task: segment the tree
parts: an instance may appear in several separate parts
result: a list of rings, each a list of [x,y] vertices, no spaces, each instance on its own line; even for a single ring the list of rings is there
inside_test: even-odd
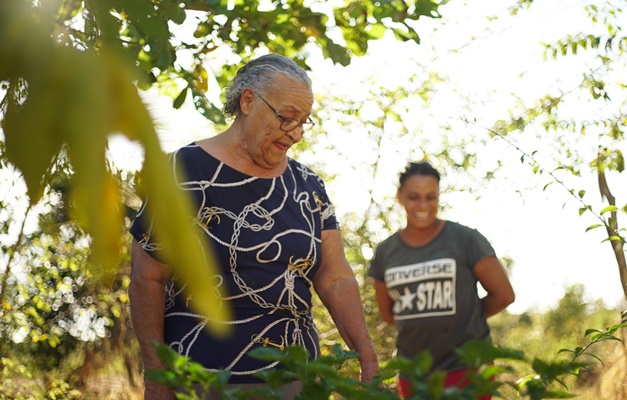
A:
[[[0,320],[0,352],[3,362],[19,362],[19,367],[41,378],[24,387],[0,386],[0,398],[7,396],[14,398],[18,393],[31,396],[40,391],[53,391],[62,383],[71,382],[75,388],[86,384],[89,374],[116,360],[122,366],[131,386],[137,385],[136,378],[140,370],[137,346],[132,346],[127,289],[129,282],[129,249],[130,237],[128,233],[119,235],[125,243],[119,258],[119,267],[113,279],[103,282],[92,275],[97,269],[91,267],[89,240],[80,226],[69,218],[73,206],[68,197],[71,173],[66,157],[61,157],[56,162],[45,193],[35,210],[31,209],[20,217],[18,205],[26,194],[21,190],[12,191],[18,198],[8,202],[7,213],[3,213],[0,225],[6,233],[22,218],[36,217],[37,223],[27,229],[22,228],[20,237],[13,243],[3,240],[2,251],[11,255],[14,274],[4,282],[7,290],[1,306],[6,311]],[[115,174],[120,181],[132,185],[134,178],[131,174]],[[11,375],[12,367],[3,371]],[[3,239],[9,239],[12,235],[5,234]],[[131,216],[135,213],[129,210]]]
[[[562,80],[544,96],[530,103],[521,102],[511,113],[510,118],[497,121],[492,129],[492,133],[509,140],[516,135],[536,135],[545,146],[545,153],[553,153],[555,168],[537,161],[535,154],[523,153],[521,160],[527,160],[533,168],[534,173],[551,175],[548,184],[557,183],[570,191],[580,204],[579,215],[590,212],[599,222],[589,226],[587,230],[603,227],[616,259],[622,290],[627,300],[627,264],[625,256],[625,228],[621,228],[618,222],[618,212],[627,212],[627,204],[618,204],[610,188],[608,174],[619,180],[625,170],[625,161],[621,145],[625,139],[625,130],[627,123],[626,87],[621,74],[627,64],[627,37],[622,30],[623,14],[619,5],[608,1],[598,1],[584,7],[590,22],[589,26],[581,26],[582,31],[570,34],[554,42],[545,44],[545,58],[554,62],[570,60],[571,64],[582,65],[569,78]],[[597,175],[599,194],[607,203],[600,211],[592,207],[589,200],[584,198],[586,191],[564,184],[569,175],[580,177],[585,165]],[[534,6],[533,1],[521,0],[513,12],[519,12],[522,8]]]
[[[427,0],[374,2],[349,1],[339,7],[322,1],[309,8],[300,1],[274,1],[269,3],[237,1],[116,0],[112,2],[64,0],[37,2],[6,0],[0,6],[0,81],[5,92],[0,104],[6,159],[21,171],[27,186],[30,203],[35,204],[41,199],[49,182],[53,160],[63,152],[69,157],[72,173],[70,197],[75,206],[72,216],[90,236],[93,257],[99,276],[108,281],[114,277],[122,244],[118,239],[124,222],[123,213],[116,200],[118,186],[104,159],[109,134],[120,133],[143,144],[145,156],[141,177],[141,193],[160,199],[169,219],[155,229],[161,233],[166,260],[175,260],[174,248],[179,250],[176,255],[184,266],[205,263],[204,254],[212,254],[195,246],[194,231],[175,222],[184,220],[190,209],[189,200],[174,189],[174,182],[166,168],[166,157],[161,151],[150,115],[137,93],[136,86],[143,89],[156,85],[169,88],[181,86],[174,97],[173,106],[179,107],[190,92],[200,113],[217,123],[222,122],[216,105],[209,102],[205,96],[209,86],[209,70],[204,63],[212,52],[225,48],[236,57],[224,61],[216,78],[221,85],[229,82],[238,65],[260,51],[276,51],[303,60],[308,44],[320,49],[327,58],[344,65],[365,52],[369,40],[378,39],[389,29],[400,40],[419,41],[418,35],[406,21],[425,17],[438,17],[438,2]],[[229,317],[213,304],[210,291],[191,288],[203,306],[200,311],[215,321]],[[180,268],[179,272],[200,289],[208,283],[206,275],[195,275],[194,269]],[[194,26],[193,40],[182,40],[174,34],[175,27],[186,23]],[[332,39],[331,20],[341,35],[340,44]],[[191,60],[188,64],[178,61],[182,54]],[[11,273],[7,266],[3,280]]]
[[[546,331],[550,332],[558,337],[569,334],[575,330],[582,319],[586,316],[587,310],[587,306],[584,300],[584,286],[580,284],[572,285],[566,288],[564,296],[559,301],[557,307],[548,311],[544,316],[545,320],[544,324]]]

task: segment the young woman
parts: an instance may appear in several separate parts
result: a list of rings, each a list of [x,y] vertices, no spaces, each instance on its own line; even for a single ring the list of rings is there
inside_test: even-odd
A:
[[[490,243],[477,231],[455,222],[438,219],[440,174],[429,163],[409,163],[400,176],[397,198],[405,210],[407,219],[406,226],[383,241],[377,247],[369,269],[369,276],[374,278],[377,301],[382,320],[397,327],[397,356],[412,359],[422,351],[429,350],[433,360],[432,371],[443,370],[447,372],[445,386],[464,386],[468,384],[464,379],[467,368],[454,350],[469,341],[490,340],[490,331],[485,319],[503,310],[514,301],[515,295],[507,276]],[[399,378],[399,390],[404,398],[411,393],[409,381],[402,374]],[[487,293],[485,297],[479,298],[477,287],[478,280]]]

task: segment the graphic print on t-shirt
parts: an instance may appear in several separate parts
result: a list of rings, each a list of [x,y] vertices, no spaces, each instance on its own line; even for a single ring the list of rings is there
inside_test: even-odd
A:
[[[385,282],[390,296],[395,302],[393,309],[395,319],[421,318],[433,316],[454,315],[456,310],[455,295],[456,261],[450,258],[443,258],[420,263],[390,268],[385,272]]]

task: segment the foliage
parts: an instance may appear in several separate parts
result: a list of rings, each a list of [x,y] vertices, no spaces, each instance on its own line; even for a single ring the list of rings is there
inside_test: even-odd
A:
[[[33,376],[24,365],[18,364],[7,358],[0,358],[0,400],[26,400],[36,398],[55,400],[58,399],[65,399],[69,400],[82,398],[81,392],[70,387],[67,382],[60,380],[54,380],[42,388],[38,382],[33,380]]]
[[[489,320],[494,340],[498,345],[496,354],[506,359],[495,359],[494,364],[498,369],[483,368],[479,374],[489,374],[500,371],[495,381],[502,384],[497,389],[505,399],[517,396],[527,379],[529,387],[539,384],[534,381],[542,377],[546,381],[554,374],[568,385],[568,391],[582,390],[580,385],[589,385],[604,368],[597,358],[611,360],[617,357],[608,345],[612,343],[622,346],[621,342],[615,339],[620,325],[610,323],[615,320],[616,310],[606,310],[601,303],[588,302],[597,306],[587,308],[570,333],[560,337],[556,335],[555,327],[545,325],[551,312],[558,312],[560,306],[543,314],[530,311],[522,315],[500,314]],[[305,379],[313,379],[309,374],[330,373],[325,365],[330,365],[333,372],[330,386],[325,386],[327,391],[347,383],[354,383],[366,391],[358,382],[358,365],[353,352],[343,350],[338,343],[340,339],[329,336],[323,320],[316,318],[318,329],[321,333],[323,365],[314,370],[308,370],[303,359],[296,356],[299,350],[287,357],[275,352],[273,356],[281,357],[286,366],[284,371],[267,375],[278,384],[299,374]],[[382,364],[387,367],[381,377],[384,392],[377,395],[381,398],[396,398],[395,379],[396,372],[404,364],[409,374],[416,374],[416,385],[427,385],[428,390],[432,390],[428,383],[418,378],[428,355],[424,354],[414,361],[418,366],[414,368],[413,363],[394,365],[390,349],[394,347],[394,336],[393,327],[388,330],[375,330],[378,322],[373,319],[370,326]],[[29,380],[37,388],[22,384],[21,388],[26,393],[35,393],[55,381],[67,382],[72,390],[79,390],[89,397],[88,388],[78,385],[66,372],[62,373],[59,369],[43,370],[29,362],[25,352],[17,353],[20,349],[13,344],[11,353],[18,356],[8,358],[16,367],[7,368],[6,388],[12,382],[23,382],[15,375],[39,377],[44,380]],[[174,374],[168,374],[170,381],[180,387],[196,382],[211,382],[214,387],[226,381],[227,376],[211,377],[204,368],[193,368],[174,355],[167,365]],[[573,358],[586,362],[586,366],[578,371],[578,376],[571,379],[561,374]],[[481,346],[467,349],[468,360],[476,360],[476,364],[486,362],[495,356],[488,353],[482,358]],[[123,370],[108,371],[118,383],[129,378]],[[127,341],[122,350],[125,354],[137,354],[137,350]],[[119,325],[116,319],[115,325],[106,327],[113,337],[103,340],[116,342],[115,327]],[[586,337],[576,334],[583,331],[585,326],[604,326],[608,328],[586,331]],[[524,360],[518,361],[518,351],[513,351],[512,356],[504,352],[508,349],[524,349]],[[61,336],[61,343],[56,349],[65,346],[64,341],[74,341],[68,334]],[[103,343],[95,347],[98,355],[106,350],[107,346]],[[241,393],[231,392],[232,398],[245,398],[246,393]],[[79,361],[70,361],[76,369],[84,358],[79,353]],[[546,360],[548,354],[557,354],[561,356],[556,360]],[[549,390],[566,390],[558,384]],[[98,360],[84,360],[86,368],[95,368],[86,363]],[[260,347],[261,355],[265,356],[268,349]],[[536,366],[525,360],[539,360]],[[337,398],[340,392],[333,392],[332,397]],[[68,357],[64,357],[64,365],[68,365]],[[549,369],[548,365],[555,365],[556,370]],[[269,399],[271,393],[269,389],[265,394]],[[111,364],[113,359],[106,359],[106,363]],[[485,379],[486,375],[481,375],[478,380]],[[602,340],[605,346],[598,346]],[[168,353],[169,349],[165,346],[164,351]],[[150,371],[149,376],[154,377]]]
[[[502,313],[489,319],[493,340],[501,346],[512,348],[524,349],[526,359],[537,359],[544,363],[548,362],[547,356],[553,354],[555,360],[563,364],[573,360],[586,364],[574,374],[562,375],[561,379],[568,387],[569,392],[576,393],[578,398],[587,399],[599,398],[600,389],[605,390],[605,398],[613,398],[614,393],[622,393],[622,389],[613,383],[612,376],[624,374],[624,345],[621,341],[613,339],[609,340],[602,339],[605,343],[600,346],[597,340],[602,336],[592,338],[591,333],[609,332],[618,339],[615,328],[621,329],[619,325],[615,325],[617,309],[606,309],[601,301],[588,302],[588,307],[578,320],[568,318],[568,308],[557,306],[543,313],[531,310],[519,315]],[[511,364],[513,371],[498,379],[514,382],[525,377],[531,378],[537,375],[531,364],[524,362],[516,362]],[[563,320],[572,328],[570,332],[546,324],[550,316],[560,312],[564,313]],[[501,388],[504,399],[518,396],[518,389],[514,386]],[[605,326],[606,328],[592,331],[585,329],[590,326]],[[566,293],[560,302],[564,304],[564,299],[570,297]],[[558,383],[557,389],[565,389]],[[623,316],[622,323],[627,322]]]
[[[543,325],[554,332],[555,336],[559,337],[567,334],[573,332],[585,315],[587,306],[583,298],[584,292],[584,287],[580,284],[567,287],[564,296],[560,299],[556,308],[548,311],[545,315],[546,321]]]
[[[280,362],[279,368],[258,373],[258,377],[268,383],[268,387],[253,392],[225,387],[229,373],[212,374],[187,358],[180,356],[168,346],[156,344],[160,358],[165,362],[165,370],[150,371],[150,379],[172,387],[186,388],[187,394],[176,394],[179,399],[197,399],[199,384],[205,392],[211,387],[226,399],[240,399],[255,394],[269,399],[280,398],[280,393],[276,391],[281,385],[298,380],[303,383],[303,392],[298,398],[305,399],[319,399],[334,396],[353,399],[399,399],[398,395],[382,383],[401,372],[407,376],[413,388],[412,399],[468,399],[487,394],[500,396],[502,387],[513,387],[520,397],[532,399],[563,398],[575,397],[569,390],[563,378],[572,375],[576,376],[590,364],[579,359],[585,356],[600,359],[590,351],[592,346],[606,340],[621,341],[615,334],[619,329],[627,327],[627,320],[604,329],[588,329],[584,336],[590,336],[590,341],[586,346],[573,349],[562,349],[558,352],[572,354],[571,360],[546,361],[540,358],[528,358],[522,351],[499,347],[487,342],[469,342],[456,350],[472,369],[466,376],[471,383],[464,388],[443,388],[445,374],[442,370],[429,373],[431,366],[431,358],[428,352],[421,353],[413,360],[393,358],[383,368],[380,374],[370,383],[365,383],[351,377],[345,377],[340,372],[342,364],[357,357],[357,353],[344,351],[339,345],[333,346],[332,353],[308,362],[306,351],[300,347],[288,347],[283,351],[273,348],[260,347],[250,351],[251,356],[265,360]],[[523,362],[530,366],[533,373],[515,380],[500,377],[514,369],[503,362],[507,360]]]
[[[73,171],[70,195],[75,206],[72,216],[90,236],[93,257],[104,280],[111,280],[116,272],[117,256],[123,250],[118,233],[124,228],[124,215],[115,200],[119,188],[104,161],[108,135],[120,133],[143,144],[145,155],[141,183],[142,193],[159,200],[168,218],[157,220],[155,228],[161,239],[165,259],[176,266],[206,264],[214,268],[211,252],[198,246],[193,228],[176,222],[185,220],[191,211],[189,200],[177,190],[160,147],[150,115],[139,97],[135,85],[143,89],[156,85],[173,94],[173,107],[181,107],[189,91],[198,110],[215,123],[223,123],[218,107],[207,100],[210,70],[205,63],[209,54],[219,49],[230,51],[235,58],[222,57],[222,68],[217,77],[220,86],[228,84],[241,61],[246,61],[257,51],[272,51],[299,58],[306,45],[311,42],[335,62],[346,65],[354,55],[365,54],[369,41],[379,39],[388,28],[401,40],[419,41],[418,35],[406,22],[423,16],[438,17],[438,2],[423,0],[412,2],[348,2],[325,13],[306,7],[300,0],[263,2],[226,1],[120,0],[110,2],[61,0],[40,2],[9,0],[0,3],[0,83],[5,95],[0,103],[1,125],[5,137],[6,159],[21,171],[27,186],[30,204],[35,205],[43,196],[56,158],[63,152],[68,156]],[[186,277],[203,313],[213,322],[229,318],[228,310],[214,306],[213,291],[201,290],[210,286],[208,274],[197,274],[193,268],[178,268],[178,273]],[[328,29],[331,16],[344,42],[337,45]],[[176,25],[195,28],[191,39],[175,35]],[[217,335],[227,325],[210,322]],[[316,5],[323,10],[333,5],[325,2]],[[185,57],[191,61],[186,64],[179,60]]]
[[[128,284],[128,270],[121,268],[115,278],[104,285],[99,285],[97,270],[89,266],[91,260],[90,256],[89,239],[78,225],[68,218],[73,209],[67,194],[70,181],[69,166],[61,159],[55,166],[46,195],[40,203],[37,227],[33,232],[23,233],[24,239],[11,247],[17,270],[9,281],[11,295],[4,299],[4,308],[6,312],[0,335],[5,340],[23,342],[25,347],[32,347],[31,351],[40,355],[40,359],[44,360],[46,354],[51,354],[53,358],[65,355],[80,342],[90,342],[105,337],[105,327],[113,324],[113,320],[124,320],[128,299],[126,292]],[[128,251],[117,256],[123,266],[128,267]],[[9,217],[2,225],[8,226],[16,222]],[[57,367],[60,359],[50,361]]]
[[[163,162],[150,120],[130,81],[134,81],[142,90],[154,85],[172,97],[175,108],[191,97],[199,111],[212,121],[221,122],[217,105],[208,101],[204,94],[228,83],[238,65],[258,51],[276,51],[297,58],[306,68],[305,57],[312,44],[340,65],[366,51],[369,40],[380,36],[382,27],[393,27],[398,38],[419,39],[401,17],[426,9],[427,15],[438,16],[433,2],[418,2],[407,8],[408,2],[350,2],[325,15],[293,1],[272,2],[273,10],[263,11],[257,2],[234,2],[231,10],[218,1],[172,3],[167,1],[148,3],[136,0],[112,2],[110,10],[96,2],[52,1],[33,8],[13,0],[0,3],[0,79],[4,92],[2,125],[10,158],[27,177],[31,204],[50,190],[55,150],[76,147],[70,155],[72,177],[64,191],[77,198],[75,211],[57,208],[47,217],[76,217],[96,243],[113,231],[117,241],[107,241],[111,254],[128,254],[128,242],[120,239],[118,228],[93,231],[113,220],[124,230],[124,208],[114,201],[105,203],[107,214],[99,215],[101,203],[79,213],[86,201],[81,192],[102,200],[121,188],[103,160],[107,134],[119,131],[144,143],[148,155],[142,182],[148,187],[158,182],[167,191],[166,173],[155,172]],[[394,347],[394,330],[379,321],[371,288],[365,281],[365,266],[375,243],[401,223],[392,216],[394,186],[383,187],[389,195],[382,201],[376,190],[381,181],[375,178],[384,170],[377,154],[390,142],[397,143],[397,160],[425,158],[476,177],[476,138],[456,139],[450,129],[432,143],[422,136],[418,147],[410,118],[403,118],[407,111],[430,107],[431,85],[441,77],[431,76],[427,79],[411,78],[399,89],[379,88],[376,77],[363,85],[371,88],[370,99],[349,101],[340,95],[322,99],[321,120],[338,120],[344,132],[366,132],[357,140],[366,142],[371,150],[355,156],[353,147],[346,152],[324,134],[310,140],[302,150],[316,152],[325,147],[338,149],[329,159],[355,161],[350,168],[373,171],[367,197],[370,206],[365,214],[349,213],[344,222],[348,255],[364,288],[364,305],[380,358],[390,360]],[[611,19],[618,11],[591,8],[591,17],[608,28],[597,32],[572,35],[546,47],[548,57],[580,57],[595,51],[601,66],[586,72],[580,86],[553,91],[532,104],[523,104],[507,119],[495,124],[493,132],[508,140],[523,132],[530,134],[535,123],[541,127],[540,136],[555,138],[554,148],[560,157],[554,170],[533,158],[540,154],[521,152],[521,161],[529,162],[537,175],[552,173],[550,182],[562,183],[562,172],[577,174],[588,165],[621,174],[624,162],[618,146],[623,135],[622,106],[610,117],[604,112],[586,122],[561,118],[566,103],[580,101],[613,111],[624,87],[609,81],[623,53],[620,25]],[[84,252],[67,249],[55,242],[31,241],[46,253],[60,253],[48,269],[41,253],[29,253],[38,263],[27,289],[9,278],[8,267],[2,278],[0,328],[9,338],[8,329],[16,329],[13,310],[26,310],[28,326],[40,339],[33,348],[53,353],[71,348],[78,338],[45,321],[54,320],[55,303],[66,317],[74,314],[70,305],[44,285],[48,280],[56,286],[66,278],[80,282],[87,264],[95,274],[102,270]],[[519,316],[505,315],[507,332],[528,327],[524,337],[506,337],[497,329],[492,330],[500,339],[525,350],[544,345],[535,354],[549,354],[571,336],[554,338],[552,329],[576,321],[555,310],[552,318],[540,318],[530,312]],[[597,134],[603,150],[591,156],[577,153],[568,145],[574,134]],[[589,227],[612,227],[611,244],[623,237],[615,216],[624,208],[619,204],[598,211],[599,223]],[[123,291],[124,273],[119,271],[117,261],[106,270],[109,281],[117,282],[106,295],[107,307],[119,300],[123,311],[125,302],[116,293]],[[316,308],[316,319],[324,344],[330,347],[340,340],[321,307]],[[582,201],[580,213],[593,213],[584,191],[563,184],[567,191]],[[350,357],[336,367],[343,375],[357,379],[357,363]],[[58,270],[58,260],[80,258],[80,270]],[[181,40],[172,33],[192,24],[193,38]],[[86,286],[71,294],[76,300],[103,288]],[[29,304],[25,293],[40,293],[40,301]],[[16,254],[20,251],[2,243],[2,254]],[[107,309],[97,306],[99,318],[112,318]],[[24,290],[21,303],[6,295]],[[476,183],[467,181],[467,187],[450,187],[471,192]],[[343,34],[341,40],[330,28],[334,23]],[[84,171],[90,178],[73,177],[73,171]],[[333,168],[323,168],[331,179],[335,177]],[[532,7],[534,2],[520,0],[520,5]],[[373,102],[383,115],[371,112]],[[0,165],[7,168],[4,150]],[[224,47],[236,56],[224,56]],[[105,333],[120,325],[105,326]],[[100,217],[105,224],[92,224]],[[25,236],[21,244],[32,243]],[[542,327],[547,320],[553,328]]]
[[[529,164],[536,175],[546,174],[550,179],[545,188],[554,183],[560,184],[580,204],[579,215],[592,214],[597,221],[586,230],[603,227],[616,259],[622,289],[627,299],[627,262],[625,258],[625,228],[621,228],[618,222],[618,215],[627,211],[627,204],[620,204],[611,192],[608,176],[621,176],[626,168],[621,144],[625,141],[626,112],[624,99],[626,87],[622,81],[622,72],[625,67],[627,51],[627,40],[622,27],[622,8],[611,1],[597,1],[584,7],[591,24],[579,26],[580,32],[569,34],[551,43],[544,43],[546,60],[555,63],[570,60],[569,65],[581,65],[582,67],[559,79],[547,94],[530,103],[520,101],[517,107],[510,112],[509,118],[496,121],[490,131],[494,136],[502,138],[516,147],[521,153],[521,161]],[[569,176],[580,177],[585,168],[597,175],[599,193],[607,203],[601,207],[593,207],[584,190],[565,183]],[[525,151],[516,146],[517,139],[535,134],[544,148],[532,151]],[[518,9],[534,7],[534,2],[520,0]],[[538,161],[543,158],[551,161]]]
[[[7,233],[22,224],[19,239],[3,241],[3,245],[12,256],[11,270],[6,271],[3,281],[6,285],[0,328],[0,350],[6,365],[6,384],[0,391],[0,395],[10,398],[44,393],[36,398],[75,398],[73,394],[85,385],[86,377],[102,367],[109,365],[118,357],[122,360],[122,369],[130,384],[139,372],[137,350],[133,350],[131,343],[133,338],[129,323],[127,286],[129,282],[129,236],[120,232],[118,240],[124,240],[123,252],[118,255],[119,266],[115,275],[107,281],[98,278],[98,269],[93,267],[88,237],[78,224],[70,219],[73,205],[68,195],[71,182],[71,170],[64,158],[60,158],[56,163],[46,192],[34,211],[21,215],[15,211],[20,203],[19,189],[12,192],[18,197],[7,202],[12,208],[0,217],[0,224]],[[134,180],[131,175],[116,174],[120,182]],[[36,222],[26,229],[20,218]],[[12,235],[5,234],[5,240]]]

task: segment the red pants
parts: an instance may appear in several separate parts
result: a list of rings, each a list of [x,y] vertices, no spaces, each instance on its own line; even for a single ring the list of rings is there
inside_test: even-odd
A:
[[[445,388],[450,387],[456,387],[463,388],[469,385],[471,382],[464,377],[468,369],[463,369],[448,373],[445,378],[444,385]],[[410,382],[399,378],[398,388],[402,398],[405,399],[411,395]],[[492,397],[489,395],[484,396],[480,396],[477,400],[491,400]]]

